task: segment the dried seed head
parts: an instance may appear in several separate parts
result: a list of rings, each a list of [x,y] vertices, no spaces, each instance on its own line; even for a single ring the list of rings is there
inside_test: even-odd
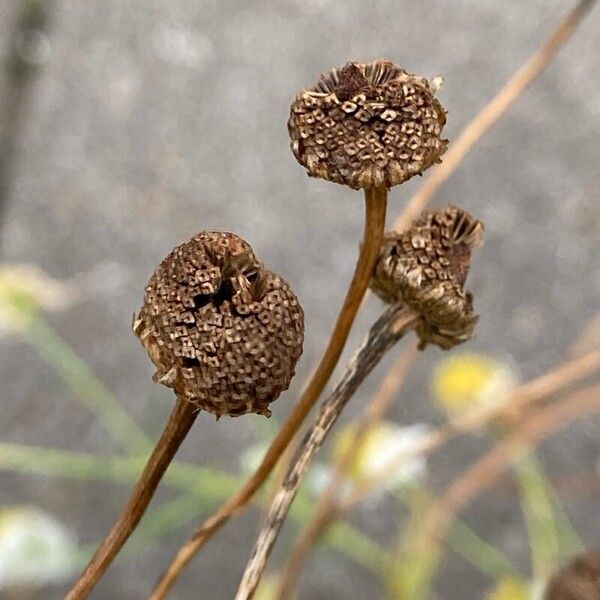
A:
[[[143,306],[134,320],[133,328],[157,368],[154,380],[172,388],[177,395],[218,416],[225,415],[236,416],[249,412],[270,415],[268,407],[288,386],[294,374],[294,367],[302,351],[304,324],[302,307],[286,282],[276,274],[265,269],[246,242],[234,234],[219,232],[203,232],[176,248],[164,259],[147,284]]]
[[[452,206],[432,212],[425,212],[402,234],[392,232],[385,235],[370,288],[387,303],[402,302],[422,316],[416,329],[421,341],[420,347],[424,348],[427,343],[432,343],[446,349],[470,339],[478,318],[473,311],[471,294],[463,289],[469,268],[471,250],[481,244],[483,224],[462,210]]]
[[[545,600],[600,600],[600,548],[579,556],[569,565],[553,576],[546,591]]]
[[[315,87],[300,91],[292,105],[288,125],[293,153],[310,175],[350,186],[355,189],[398,185],[440,161],[448,142],[440,137],[446,121],[445,111],[434,95],[436,87],[424,78],[408,73],[388,60],[377,60],[366,64],[351,63],[322,75]]]

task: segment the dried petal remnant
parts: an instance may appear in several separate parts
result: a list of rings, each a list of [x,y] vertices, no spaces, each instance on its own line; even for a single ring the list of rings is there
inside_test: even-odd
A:
[[[412,224],[411,228],[401,234],[393,232],[386,233],[370,288],[387,303],[403,302],[422,316],[416,330],[421,340],[421,349],[429,342],[446,349],[471,338],[478,317],[473,312],[471,293],[465,291],[464,287],[470,264],[471,250],[481,244],[483,224],[461,209],[451,206],[444,209],[424,213]]]
[[[551,580],[548,586],[545,597],[546,600],[600,600],[600,550],[594,550],[579,556],[569,565],[557,573]]]
[[[288,386],[294,374],[294,367],[302,351],[304,324],[302,307],[286,282],[276,274],[265,269],[246,242],[234,234],[219,232],[202,232],[187,242],[175,248],[162,262],[145,287],[144,304],[134,320],[133,328],[157,368],[154,380],[174,389],[177,395],[218,416],[225,415],[236,416],[251,412],[270,415],[268,407]]]
[[[447,146],[447,140],[440,138],[446,120],[445,111],[434,95],[434,88],[427,79],[408,73],[386,59],[364,64],[351,63],[322,75],[316,86],[299,92],[291,107],[288,129],[291,137],[291,147],[298,161],[307,168],[309,175],[322,178],[354,188],[390,187],[400,184],[439,161]]]

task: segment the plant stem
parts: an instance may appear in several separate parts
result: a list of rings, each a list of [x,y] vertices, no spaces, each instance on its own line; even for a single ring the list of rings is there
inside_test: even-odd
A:
[[[178,398],[163,432],[140,477],[123,512],[94,555],[67,596],[65,600],[80,600],[87,597],[134,530],[144,513],[161,479],[184,439],[197,417],[198,409],[186,400]]]
[[[115,396],[109,392],[99,379],[92,373],[89,367],[57,334],[46,321],[39,317],[33,321],[26,333],[26,338],[44,360],[53,367],[65,384],[70,387],[85,407],[99,419],[117,442],[131,455],[146,455],[152,447],[152,440],[144,433],[123,408]]]
[[[365,409],[354,430],[351,442],[347,450],[331,468],[333,474],[329,483],[324,491],[316,501],[311,517],[303,527],[286,559],[279,582],[277,598],[285,598],[288,590],[293,589],[313,545],[318,542],[337,518],[338,498],[350,467],[362,451],[366,437],[371,430],[383,417],[396,393],[397,393],[415,360],[417,353],[417,344],[416,339],[411,345],[407,346],[398,358]]]
[[[387,188],[365,189],[365,223],[360,251],[354,274],[326,349],[308,384],[289,417],[284,423],[271,444],[257,470],[245,483],[238,492],[221,505],[213,515],[204,521],[189,540],[184,544],[162,576],[151,596],[152,600],[158,600],[165,597],[179,575],[192,558],[220,527],[226,523],[232,515],[241,511],[264,482],[287,447],[317,400],[336,366],[349,334],[350,330],[368,286],[382,241],[387,201]]]
[[[135,483],[144,462],[137,457],[100,456],[51,448],[0,443],[0,470],[85,481],[92,480],[124,484]],[[172,515],[177,506],[184,502],[183,498],[188,498],[190,503],[185,510],[193,517],[205,510],[212,509],[236,490],[243,480],[236,476],[218,470],[177,461],[172,461],[163,479],[163,483],[173,489],[188,493],[156,510],[136,531],[140,533],[144,530],[152,535],[156,529],[156,524],[149,521],[162,521],[165,514]],[[355,561],[369,569],[382,566],[387,560],[387,552],[374,541],[344,522],[337,522],[324,539],[331,548],[351,557]],[[312,503],[306,495],[299,494],[290,513],[297,525],[304,523],[310,514]],[[90,551],[82,555],[86,558],[80,560],[82,569],[89,560]],[[262,506],[263,502],[255,497],[252,503],[258,507]],[[193,497],[195,506],[190,506]]]
[[[332,428],[343,409],[358,387],[386,353],[415,323],[418,317],[412,311],[395,304],[386,310],[371,328],[367,338],[347,367],[342,378],[331,394],[323,403],[316,421],[303,439],[292,460],[280,489],[272,502],[266,521],[260,533],[236,595],[236,600],[247,600],[253,596],[273,546],[298,489],[307,472],[313,457]]]
[[[459,477],[454,480],[430,509],[421,524],[419,538],[415,543],[415,551],[428,553],[440,560],[439,544],[443,541],[456,514],[466,505],[494,484],[503,472],[508,468],[516,453],[522,450],[524,446],[533,447],[557,431],[582,418],[590,413],[600,412],[600,385],[596,384],[577,390],[565,398],[539,410],[503,441],[499,442],[488,452],[478,459]]]
[[[573,8],[559,23],[542,45],[511,77],[498,92],[464,128],[449,150],[444,155],[442,164],[433,169],[414,195],[408,202],[403,211],[396,220],[393,228],[398,231],[404,230],[422,211],[428,202],[459,165],[465,156],[482,137],[505,113],[513,103],[535,79],[570,38],[581,21],[594,5],[597,0],[579,0]]]

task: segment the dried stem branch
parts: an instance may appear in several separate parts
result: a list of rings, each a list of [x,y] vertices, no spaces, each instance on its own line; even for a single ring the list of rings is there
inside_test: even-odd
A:
[[[360,453],[367,434],[386,412],[393,398],[398,392],[417,356],[417,341],[413,341],[398,357],[364,411],[353,434],[348,450],[340,458],[334,466],[332,479],[317,501],[311,517],[301,531],[287,560],[280,579],[277,599],[282,600],[290,597],[311,548],[325,532],[337,513],[336,509],[340,488],[350,468]]]
[[[147,463],[120,517],[105,538],[71,590],[66,596],[66,600],[80,600],[87,597],[134,530],[147,508],[160,481],[198,415],[198,410],[194,405],[183,399],[177,399],[164,430]]]
[[[265,480],[287,445],[314,404],[336,364],[365,291],[367,283],[359,294],[359,264],[357,270],[323,359],[289,419],[284,425],[265,456],[259,468],[238,493],[221,506],[216,513],[203,523],[193,536],[181,549],[161,579],[152,596],[152,600],[163,598],[173,584],[178,575],[192,557],[213,534],[221,526],[236,512],[242,509]],[[481,137],[504,113],[514,101],[535,78],[568,39],[585,14],[594,5],[594,0],[580,0],[576,6],[561,22],[543,46],[507,83],[484,109],[469,123],[446,156],[442,165],[432,172],[395,223],[395,229],[402,230],[415,218],[443,183],[457,167],[468,152]],[[361,254],[366,254],[368,237],[366,232]],[[353,296],[359,300],[354,304],[350,299],[353,288],[356,292]],[[385,198],[382,203],[385,213]]]
[[[440,187],[456,169],[466,155],[480,138],[495,124],[511,105],[540,73],[570,37],[580,22],[593,5],[596,0],[580,0],[572,10],[561,21],[546,41],[532,57],[515,73],[492,99],[467,125],[445,154],[441,165],[432,170],[395,222],[394,229],[402,232],[421,212]]]
[[[378,487],[405,462],[418,455],[429,454],[457,436],[479,428],[494,418],[507,412],[516,413],[579,380],[600,368],[600,351],[594,351],[567,363],[551,372],[518,387],[505,403],[492,406],[487,406],[457,418],[427,435],[419,445],[412,450],[403,452],[392,458],[386,467],[366,480],[345,500],[340,502],[336,493],[339,482],[336,476],[317,503],[313,515],[303,530],[290,554],[280,580],[278,595],[279,600],[289,597],[297,581],[303,565],[313,544],[325,534],[328,528]],[[386,384],[391,382],[398,376],[394,372],[400,365],[400,356],[393,369],[389,372],[373,402],[375,406],[379,404],[381,397],[386,398]],[[360,448],[360,439],[357,434],[349,452],[353,452]],[[365,410],[365,419],[369,412]]]
[[[180,549],[167,569],[162,575],[151,595],[151,600],[158,600],[164,598],[182,571],[192,558],[217,530],[229,520],[231,516],[241,511],[267,478],[317,400],[336,366],[349,334],[352,325],[367,289],[383,236],[387,199],[387,191],[384,187],[365,190],[366,217],[362,243],[359,256],[353,277],[326,349],[308,384],[289,417],[284,423],[268,449],[259,467],[236,494],[219,507],[215,513],[202,523],[193,535]]]
[[[391,458],[387,466],[364,481],[343,501],[338,509],[340,514],[344,514],[360,502],[408,460],[418,456],[429,454],[457,436],[477,429],[494,418],[508,412],[517,412],[542,400],[550,395],[595,372],[600,368],[600,350],[596,350],[565,364],[551,372],[518,387],[506,401],[490,406],[486,406],[456,418],[425,436],[421,442],[409,451],[402,452]]]
[[[268,557],[296,493],[310,465],[312,458],[333,426],[345,406],[360,384],[384,355],[417,321],[417,316],[411,311],[398,305],[388,308],[371,328],[366,339],[348,366],[342,378],[330,396],[325,400],[313,425],[304,438],[296,452],[279,491],[272,502],[267,519],[261,531],[239,587],[235,600],[244,600],[252,597],[266,564]]]
[[[423,544],[429,544],[443,539],[454,514],[492,485],[508,467],[516,451],[527,445],[535,445],[555,432],[578,420],[587,414],[600,411],[600,385],[596,384],[576,391],[557,403],[541,409],[504,441],[498,444],[482,457],[475,461],[464,474],[453,482],[430,510],[423,527]]]

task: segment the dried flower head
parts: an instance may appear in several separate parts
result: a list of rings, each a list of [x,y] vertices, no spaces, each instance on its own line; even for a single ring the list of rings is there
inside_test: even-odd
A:
[[[356,189],[398,185],[440,161],[448,142],[440,137],[446,121],[445,111],[434,95],[436,86],[424,78],[408,73],[388,60],[377,60],[366,64],[351,63],[322,75],[315,87],[299,91],[291,107],[288,129],[292,140],[291,147],[298,161],[307,168],[309,175],[346,185]]]
[[[471,337],[478,318],[473,311],[471,294],[463,289],[469,269],[471,250],[481,244],[483,224],[461,209],[452,206],[432,212],[426,211],[402,234],[392,232],[385,235],[370,288],[387,303],[402,302],[422,316],[416,328],[421,341],[420,347],[424,348],[428,342],[446,349],[465,341]]]
[[[579,556],[569,565],[553,576],[546,591],[545,600],[600,600],[600,550],[594,550]]]
[[[173,388],[177,395],[218,416],[225,415],[236,416],[251,412],[270,416],[268,405],[287,389],[294,374],[294,367],[302,351],[304,324],[302,307],[286,282],[276,274],[265,269],[246,242],[234,234],[219,232],[203,232],[176,248],[163,260],[145,288],[144,303],[132,326],[157,368],[154,380]]]

